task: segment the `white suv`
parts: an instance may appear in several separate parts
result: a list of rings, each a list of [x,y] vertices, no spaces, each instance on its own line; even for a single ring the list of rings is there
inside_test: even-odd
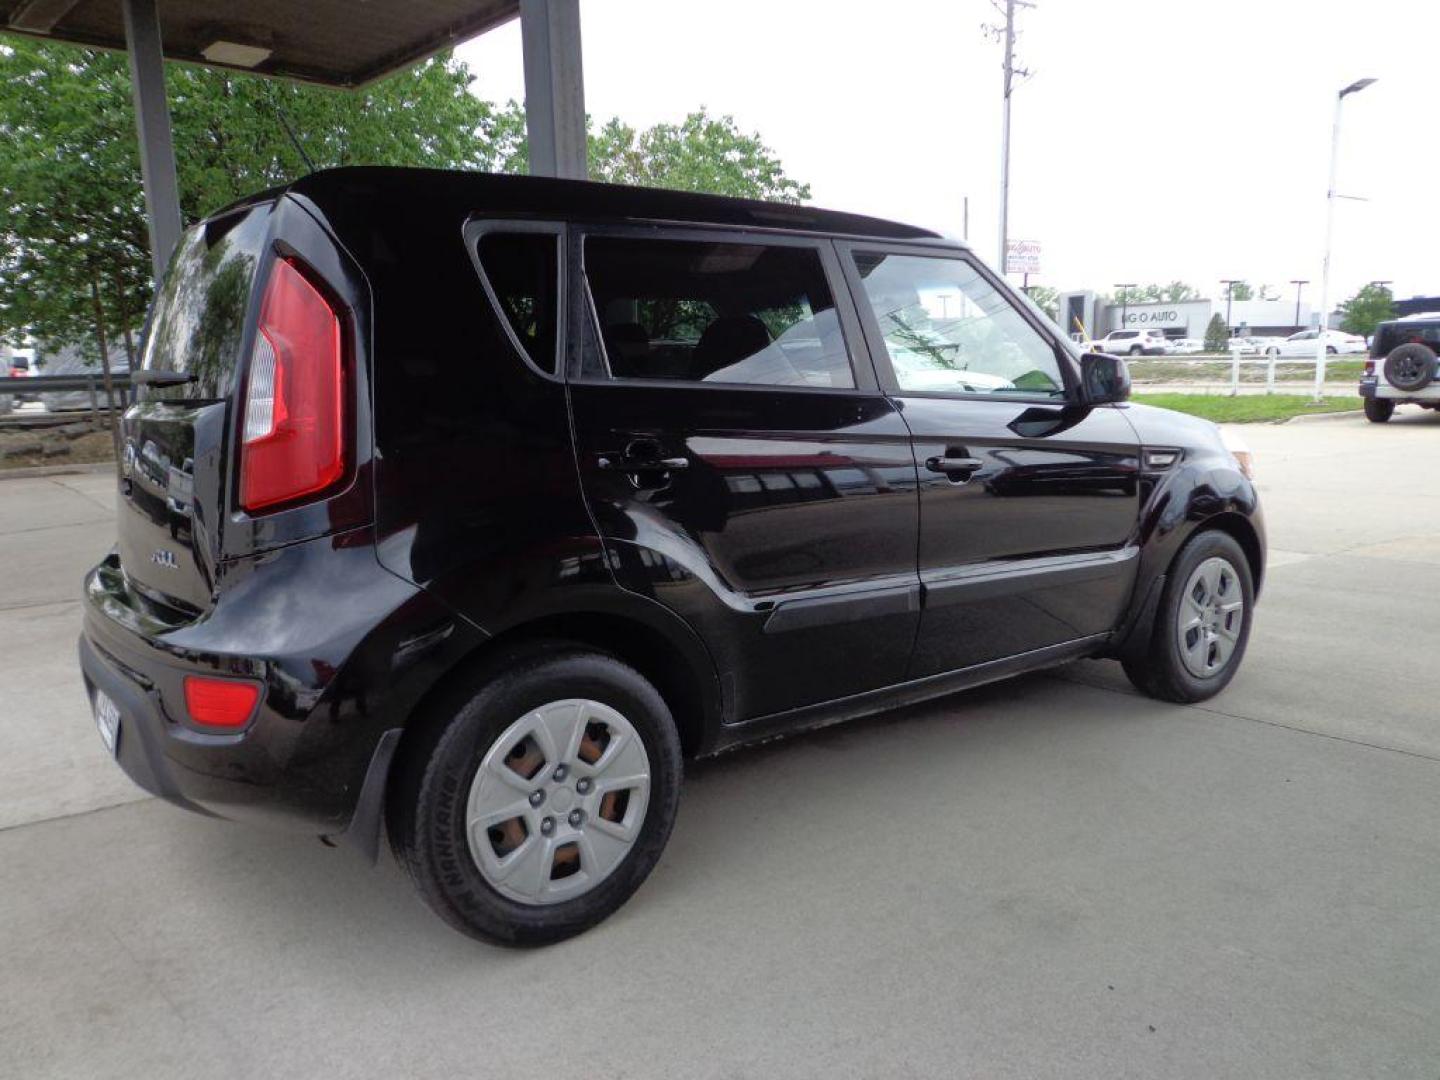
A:
[[[1412,315],[1381,323],[1376,328],[1370,353],[1366,360],[1359,387],[1367,419],[1378,424],[1388,421],[1399,403],[1413,403],[1427,408],[1440,410],[1440,361],[1436,358],[1440,349],[1440,311]]]
[[[1111,332],[1104,338],[1093,342],[1094,351],[1115,354],[1127,354],[1131,356],[1148,355],[1165,355],[1169,350],[1164,333],[1159,330],[1147,329],[1145,330],[1116,330]]]

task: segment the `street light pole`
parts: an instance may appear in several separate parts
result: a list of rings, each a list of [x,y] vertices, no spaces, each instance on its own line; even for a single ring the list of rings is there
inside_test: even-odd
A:
[[[1008,204],[1010,160],[1011,96],[1015,75],[1028,76],[1028,71],[1016,69],[1014,65],[1015,27],[1015,11],[1017,7],[1030,8],[1036,6],[1029,0],[1004,0],[1005,7],[1002,124],[998,268],[1002,276],[1006,271],[1008,236]]]
[[[1332,141],[1327,194],[1327,216],[1320,296],[1315,369],[1314,402],[1322,402],[1326,357],[1326,332],[1328,328],[1328,317],[1331,253],[1333,234],[1338,161],[1342,108],[1345,97],[1364,89],[1376,82],[1375,78],[1362,78],[1340,90],[1336,98],[1332,130]]]
[[[1117,283],[1112,286],[1119,291],[1122,307],[1122,317],[1120,329],[1125,329],[1127,320],[1128,308],[1128,290],[1132,289],[1137,287],[1136,283]]]
[[[1295,319],[1296,332],[1300,332],[1303,328],[1300,324],[1300,317],[1301,295],[1304,285],[1309,283],[1309,279],[1291,279],[1290,283],[1297,286],[1296,296]]]
[[[1226,287],[1227,291],[1226,326],[1226,334],[1227,342],[1231,335],[1232,330],[1231,323],[1233,285],[1245,279],[1221,279],[1220,283]]]

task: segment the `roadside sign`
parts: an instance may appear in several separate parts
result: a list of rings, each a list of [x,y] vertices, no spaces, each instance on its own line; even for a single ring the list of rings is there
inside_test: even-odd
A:
[[[1006,246],[1006,263],[1005,272],[1009,274],[1037,274],[1041,272],[1040,264],[1041,246],[1039,242],[1027,240],[1008,240]]]

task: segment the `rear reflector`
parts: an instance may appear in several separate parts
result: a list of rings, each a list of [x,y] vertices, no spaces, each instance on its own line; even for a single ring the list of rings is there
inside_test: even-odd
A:
[[[184,694],[187,714],[196,725],[228,729],[240,729],[249,721],[259,697],[260,688],[254,683],[187,675],[184,680]]]
[[[346,475],[346,376],[339,314],[293,259],[279,259],[273,264],[262,303],[246,386],[240,468],[241,504],[252,511],[292,502],[324,491]]]

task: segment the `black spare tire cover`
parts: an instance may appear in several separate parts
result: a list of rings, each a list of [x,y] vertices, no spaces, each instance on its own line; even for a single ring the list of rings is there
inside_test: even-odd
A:
[[[1397,347],[1387,355],[1383,370],[1386,380],[1397,389],[1408,392],[1421,390],[1430,385],[1435,376],[1437,353],[1422,343],[1407,343]]]

